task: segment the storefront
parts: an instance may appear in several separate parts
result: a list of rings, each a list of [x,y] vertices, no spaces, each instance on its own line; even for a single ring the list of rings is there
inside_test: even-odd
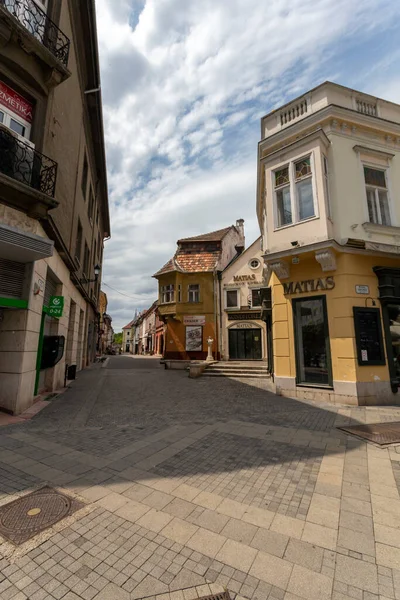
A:
[[[371,252],[349,252],[338,245],[319,252],[305,251],[297,256],[283,256],[278,260],[266,256],[266,262],[271,270],[270,283],[272,290],[272,322],[274,362],[274,382],[278,393],[285,396],[359,405],[400,403],[398,388],[400,381],[400,271],[398,258],[387,253],[378,255]]]
[[[248,249],[241,254],[223,271],[221,279],[221,300],[222,304],[221,317],[222,334],[221,339],[222,347],[221,352],[223,360],[265,360],[267,355],[266,324],[262,317],[263,262],[261,256],[261,241],[259,237]]]

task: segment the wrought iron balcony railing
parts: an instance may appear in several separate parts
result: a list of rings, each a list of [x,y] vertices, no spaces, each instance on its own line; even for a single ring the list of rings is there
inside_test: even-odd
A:
[[[70,41],[68,38],[36,3],[34,0],[0,0],[0,6],[4,7],[37,39],[67,68],[70,46]]]
[[[21,141],[3,127],[0,127],[0,173],[12,178],[52,198],[55,196],[55,191],[57,172],[57,163],[51,159],[35,150],[28,144]]]

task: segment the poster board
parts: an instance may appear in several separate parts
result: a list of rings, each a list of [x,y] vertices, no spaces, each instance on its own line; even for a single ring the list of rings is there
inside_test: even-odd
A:
[[[189,352],[202,351],[202,341],[203,335],[202,330],[203,330],[202,326],[186,326],[186,351]]]
[[[380,311],[378,308],[373,308],[353,307],[358,364],[361,366],[376,365],[385,365],[386,363],[383,342]]]

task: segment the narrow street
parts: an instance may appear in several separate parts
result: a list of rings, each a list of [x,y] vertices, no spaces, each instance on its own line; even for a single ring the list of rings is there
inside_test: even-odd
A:
[[[0,600],[80,600],[135,600],[145,598],[161,600],[189,600],[229,590],[230,598],[260,600],[348,600],[400,599],[400,446],[383,449],[343,434],[336,426],[400,419],[400,408],[318,405],[276,396],[266,391],[257,379],[251,383],[223,378],[189,379],[186,371],[166,371],[157,359],[114,355],[104,364],[97,364],[79,374],[79,378],[30,422],[0,427]],[[4,540],[7,532],[23,539],[34,521],[25,515],[15,522],[3,518],[2,506],[44,486],[59,489],[73,500],[71,511],[63,518],[51,513],[52,526],[18,545]]]

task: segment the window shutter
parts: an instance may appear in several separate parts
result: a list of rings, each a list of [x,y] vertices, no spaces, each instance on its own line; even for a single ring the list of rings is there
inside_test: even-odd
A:
[[[45,289],[44,296],[44,300],[43,304],[46,306],[49,306],[50,297],[56,295],[57,295],[57,283],[51,276],[48,271],[47,275]]]
[[[25,264],[5,259],[0,259],[0,296],[10,297],[19,299],[23,299],[23,291],[25,271]]]

